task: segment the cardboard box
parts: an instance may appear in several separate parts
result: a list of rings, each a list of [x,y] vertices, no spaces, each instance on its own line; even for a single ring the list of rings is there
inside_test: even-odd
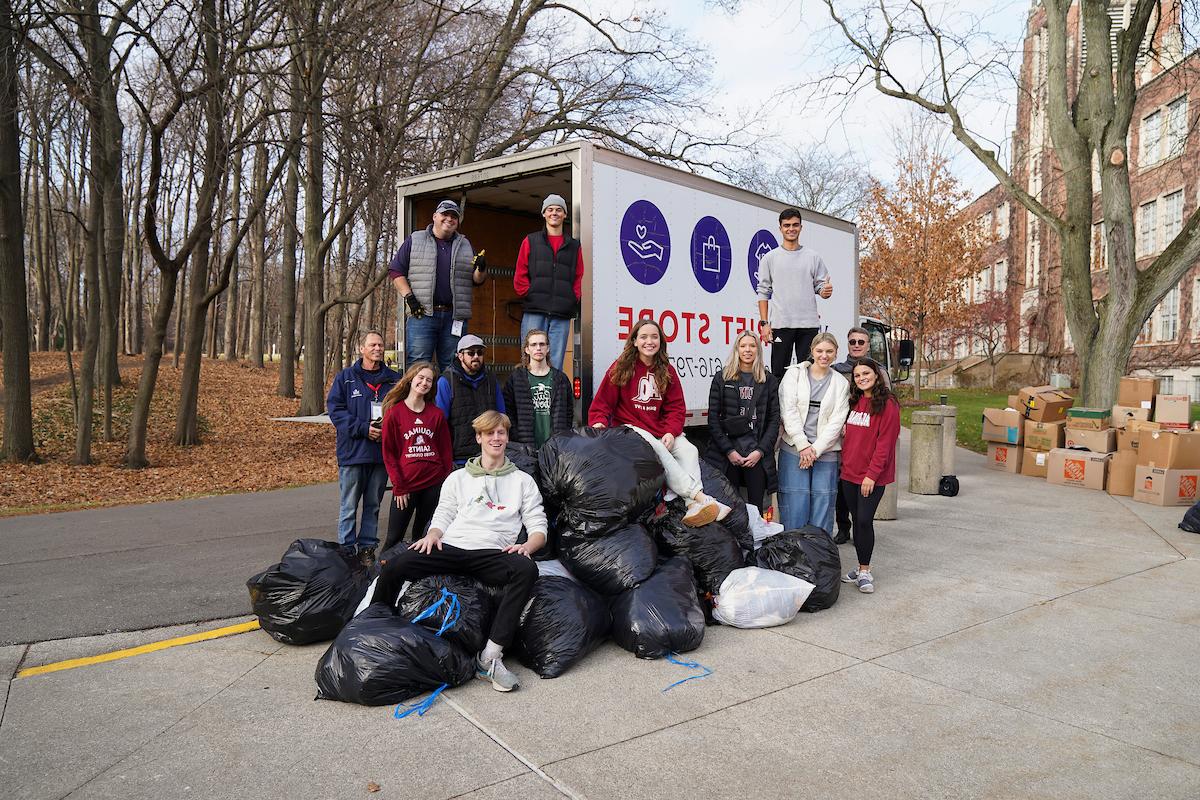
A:
[[[1097,453],[1110,453],[1117,450],[1117,443],[1116,430],[1111,428],[1102,431],[1084,430],[1078,430],[1067,428],[1065,432],[1064,443],[1065,448],[1082,449]]]
[[[1136,459],[1136,451],[1116,451],[1111,458],[1109,463],[1106,490],[1110,495],[1132,497],[1135,483]]]
[[[1108,463],[1111,455],[1060,448],[1050,451],[1047,460],[1047,481],[1052,484],[1099,490],[1104,490]]]
[[[1140,433],[1137,451],[1139,466],[1153,466],[1165,469],[1200,469],[1200,432],[1184,431],[1153,431]]]
[[[1027,446],[1023,450],[1021,464],[1020,474],[1030,477],[1040,478],[1045,479],[1047,474],[1048,451],[1035,450]]]
[[[1117,429],[1117,452],[1130,452],[1134,453],[1138,450],[1141,431],[1124,429]]]
[[[1072,406],[1073,398],[1065,391],[1048,386],[1025,387],[1020,390],[1018,397],[1020,408],[1026,418],[1038,421],[1046,422],[1062,420],[1066,419],[1066,410]]]
[[[1019,399],[1018,395],[1008,395],[1007,400],[1007,407],[1013,409],[1019,409],[1021,408]]]
[[[1053,449],[1064,446],[1064,430],[1065,422],[1061,421],[1055,422],[1039,422],[1028,420],[1025,424],[1025,447],[1046,452]]]
[[[1188,506],[1196,503],[1200,496],[1200,469],[1166,469],[1139,465],[1135,470],[1133,500],[1140,502],[1163,506]]]
[[[1020,445],[1023,440],[1024,421],[1020,413],[1015,410],[991,409],[984,409],[983,414],[981,438],[985,441],[1014,445]]]
[[[1074,407],[1067,409],[1066,427],[1070,429],[1083,430],[1104,430],[1111,427],[1111,408],[1098,408]]]
[[[1157,378],[1146,378],[1124,377],[1120,379],[1117,403],[1123,406],[1130,406],[1143,408],[1148,410],[1152,409],[1155,396],[1158,394],[1159,382]]]
[[[987,465],[989,469],[1015,474],[1020,471],[1023,447],[993,443],[988,446],[987,459]]]
[[[1189,397],[1185,395],[1174,395],[1158,394],[1155,400],[1154,421],[1159,423],[1165,429],[1185,430],[1189,429],[1190,411]]]
[[[1125,428],[1128,421],[1148,421],[1150,416],[1150,409],[1130,406],[1114,405],[1111,412],[1112,422],[1112,427],[1120,429]]]
[[[1126,423],[1126,429],[1134,432],[1157,431],[1162,429],[1162,426],[1156,422],[1129,419]]]

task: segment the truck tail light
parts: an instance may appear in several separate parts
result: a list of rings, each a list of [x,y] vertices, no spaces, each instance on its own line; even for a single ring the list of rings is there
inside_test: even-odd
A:
[[[573,392],[575,400],[581,398],[581,379],[577,377],[573,379]]]

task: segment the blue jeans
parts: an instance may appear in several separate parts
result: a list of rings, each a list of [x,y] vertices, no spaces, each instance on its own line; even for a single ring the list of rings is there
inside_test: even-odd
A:
[[[433,311],[420,318],[408,317],[405,324],[405,370],[418,362],[436,360],[437,370],[439,374],[452,364],[459,337],[452,334],[454,320],[452,311]],[[463,320],[461,333],[465,335],[467,322]]]
[[[527,312],[522,316],[521,329],[521,345],[523,350],[526,335],[530,330],[537,329],[545,331],[548,335],[550,347],[548,356],[552,365],[561,370],[563,366],[566,351],[570,338],[570,319],[552,317],[545,314]]]
[[[387,473],[383,464],[358,464],[339,467],[340,512],[338,526],[338,540],[341,545],[356,547],[360,550],[374,549],[379,543],[378,534],[379,509],[387,482]],[[356,534],[356,517],[360,499],[362,506],[362,518]]]
[[[815,461],[810,469],[800,469],[798,455],[781,448],[779,452],[778,471],[779,495],[781,522],[786,530],[793,530],[809,525],[816,525],[832,536],[838,482],[838,461]]]

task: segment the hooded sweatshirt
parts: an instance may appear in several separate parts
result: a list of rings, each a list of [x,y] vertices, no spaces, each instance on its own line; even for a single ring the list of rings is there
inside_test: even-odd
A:
[[[502,549],[516,543],[523,526],[533,535],[540,532],[544,537],[548,527],[540,493],[534,479],[506,459],[501,467],[491,470],[482,469],[480,456],[468,460],[466,466],[451,473],[442,486],[439,503],[429,526],[443,531],[442,543],[467,550]]]
[[[589,410],[588,425],[599,423],[610,427],[627,424],[636,426],[659,438],[668,432],[677,437],[682,436],[686,412],[686,404],[679,376],[674,367],[668,364],[670,383],[665,389],[658,387],[651,370],[639,359],[634,362],[634,370],[628,383],[620,388],[611,381],[615,364],[609,368],[596,392]]]

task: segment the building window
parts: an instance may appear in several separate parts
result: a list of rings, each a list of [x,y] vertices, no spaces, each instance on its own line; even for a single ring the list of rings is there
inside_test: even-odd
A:
[[[1158,378],[1160,393],[1163,394],[1174,394],[1174,376],[1161,376]]]
[[[1009,205],[1007,201],[998,207],[997,216],[996,235],[999,240],[1007,239],[1009,235]]]
[[[1163,248],[1167,247],[1181,230],[1183,217],[1183,189],[1162,197],[1162,207]]]
[[[1139,166],[1144,167],[1157,163],[1159,159],[1161,136],[1161,127],[1162,115],[1160,111],[1156,111],[1142,119],[1139,141]]]
[[[1200,276],[1194,280],[1191,298],[1191,323],[1190,328],[1193,339],[1200,339]]]
[[[1192,387],[1190,395],[1190,399],[1192,403],[1200,403],[1200,373],[1196,373],[1192,379]]]
[[[996,263],[993,273],[993,287],[995,291],[1001,292],[1005,292],[1007,288],[1008,276],[1008,267],[1006,259],[1002,259]]]
[[[1157,340],[1164,342],[1174,341],[1178,334],[1179,312],[1179,298],[1180,294],[1179,287],[1175,286],[1165,295],[1158,308],[1157,315]]]
[[[1185,147],[1188,129],[1187,118],[1187,97],[1186,94],[1167,105],[1166,157],[1170,158],[1181,154]]]
[[[1137,256],[1145,256],[1157,251],[1157,200],[1153,200],[1140,206],[1139,213],[1137,244]]]

